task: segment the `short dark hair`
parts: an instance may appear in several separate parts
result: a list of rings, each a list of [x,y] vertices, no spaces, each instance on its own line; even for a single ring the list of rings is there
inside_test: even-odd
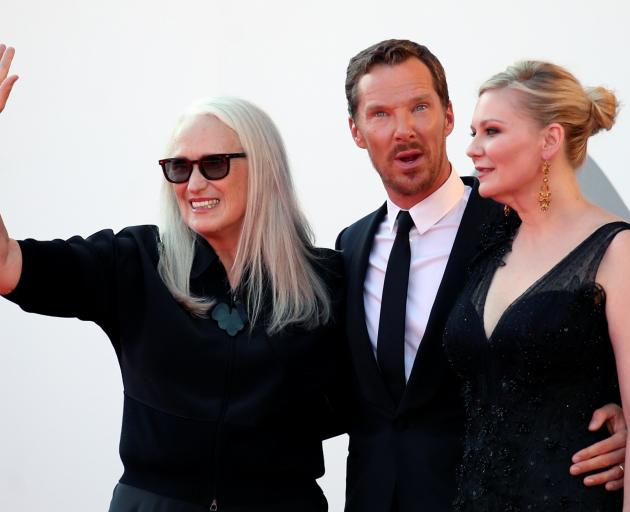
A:
[[[432,54],[428,48],[409,40],[390,39],[379,42],[361,51],[350,60],[347,69],[345,87],[349,115],[354,117],[357,106],[357,85],[362,76],[368,73],[375,65],[382,64],[393,66],[401,63],[410,58],[416,58],[426,65],[430,72],[433,80],[433,84],[443,106],[447,109],[449,102],[449,96],[445,73],[440,61]]]

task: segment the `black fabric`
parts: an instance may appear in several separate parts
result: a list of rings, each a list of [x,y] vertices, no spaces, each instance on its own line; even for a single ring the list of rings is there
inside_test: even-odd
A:
[[[209,507],[192,504],[162,496],[129,485],[118,483],[114,490],[109,509],[109,512],[208,512]]]
[[[257,512],[320,512],[327,509],[327,503],[322,493],[320,503],[316,503],[299,499],[285,501],[281,503],[263,504],[256,505],[255,509],[246,506],[242,507],[236,507],[232,506],[224,507],[222,502],[217,501],[208,506],[202,506],[177,500],[146,491],[129,485],[119,483],[114,490],[109,512],[206,512],[215,510],[219,512],[249,512],[253,510]]]
[[[462,379],[467,418],[463,460],[458,479],[457,511],[509,512],[522,510],[588,512],[622,510],[622,493],[607,492],[602,486],[585,487],[581,477],[570,476],[568,469],[573,452],[607,437],[606,431],[591,432],[587,429],[593,410],[608,402],[620,403],[615,360],[608,333],[605,309],[605,291],[594,281],[600,262],[610,242],[619,231],[630,228],[629,224],[618,222],[602,226],[540,278],[506,309],[488,339],[483,324],[484,308],[489,287],[497,268],[503,264],[503,257],[510,249],[513,229],[496,229],[500,240],[478,263],[469,282],[458,300],[448,321],[444,341],[450,360]]]
[[[475,253],[481,234],[480,229],[483,224],[502,214],[502,207],[490,201],[481,199],[477,192],[478,181],[464,177],[463,182],[473,188],[449,258],[444,276],[438,290],[425,332],[400,403],[393,400],[380,373],[366,327],[363,297],[364,281],[375,233],[386,212],[386,205],[345,229],[337,238],[337,248],[342,249],[347,281],[346,302],[346,328],[352,363],[352,385],[356,400],[355,421],[351,424],[349,450],[347,463],[346,512],[390,512],[396,501],[399,512],[443,512],[451,510],[455,487],[455,470],[461,461],[464,414],[459,379],[448,363],[442,344],[443,331],[447,316],[467,274],[468,263]]]
[[[341,395],[345,346],[341,339],[343,280],[341,258],[333,251],[321,249],[312,254],[313,265],[332,293],[335,322],[311,331],[295,326],[273,336],[266,335],[264,321],[231,337],[210,318],[195,318],[174,299],[157,273],[158,233],[154,226],[140,226],[125,229],[117,234],[104,230],[86,239],[78,237],[50,242],[22,241],[23,269],[19,285],[8,297],[27,311],[59,316],[73,316],[96,322],[108,335],[116,351],[121,370],[125,394],[120,453],[124,468],[122,483],[185,502],[208,507],[215,497],[222,503],[222,510],[262,510],[263,505],[303,500],[325,510],[315,479],[324,473],[321,437],[339,433],[340,427],[332,408]],[[228,302],[230,294],[226,274],[218,258],[205,241],[198,239],[191,277],[192,291]]]
[[[400,211],[397,220],[397,232],[387,265],[382,296],[377,345],[377,356],[380,369],[389,390],[396,403],[400,401],[405,385],[404,352],[407,294],[411,256],[409,237],[410,230],[414,224],[409,211]]]

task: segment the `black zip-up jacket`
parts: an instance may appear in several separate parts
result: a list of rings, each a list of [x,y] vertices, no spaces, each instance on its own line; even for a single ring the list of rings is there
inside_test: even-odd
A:
[[[174,299],[157,273],[158,231],[153,225],[126,228],[118,234],[106,229],[85,239],[79,237],[48,242],[30,240],[20,241],[24,265],[18,287],[6,297],[27,311],[56,316],[73,317],[96,322],[109,335],[120,364],[125,392],[120,454],[125,468],[120,482],[166,496],[222,510],[257,510],[257,506],[310,502],[316,510],[326,510],[326,503],[315,479],[324,473],[321,436],[337,433],[332,414],[331,391],[340,386],[346,349],[341,334],[343,282],[341,258],[336,252],[318,248],[314,266],[327,285],[333,299],[335,322],[313,330],[294,327],[269,337],[262,324],[230,336],[211,318],[195,318]],[[191,275],[191,290],[229,303],[229,288],[224,268],[209,245],[199,239]]]

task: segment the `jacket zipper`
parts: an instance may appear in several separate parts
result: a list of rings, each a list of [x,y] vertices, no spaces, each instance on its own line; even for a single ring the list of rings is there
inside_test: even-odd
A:
[[[219,440],[221,432],[221,428],[225,414],[227,406],[234,364],[236,357],[236,339],[231,337],[230,340],[230,354],[224,383],[224,387],[220,410],[215,431],[215,435],[213,451],[213,460],[215,471],[215,479],[213,487],[213,498],[210,505],[209,510],[215,512],[219,510],[217,496],[217,484],[219,476],[218,468],[219,462],[218,450],[220,445]]]

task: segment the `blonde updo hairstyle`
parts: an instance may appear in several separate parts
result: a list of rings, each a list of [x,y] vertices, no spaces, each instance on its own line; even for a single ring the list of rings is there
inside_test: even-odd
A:
[[[543,61],[525,60],[511,65],[504,71],[493,76],[480,87],[479,96],[490,90],[508,87],[520,93],[518,101],[525,112],[543,127],[556,122],[564,128],[566,156],[571,166],[576,169],[581,166],[586,157],[588,138],[603,129],[609,130],[614,124],[618,109],[618,102],[613,92],[603,87],[590,87],[584,88],[572,74],[560,66]]]

